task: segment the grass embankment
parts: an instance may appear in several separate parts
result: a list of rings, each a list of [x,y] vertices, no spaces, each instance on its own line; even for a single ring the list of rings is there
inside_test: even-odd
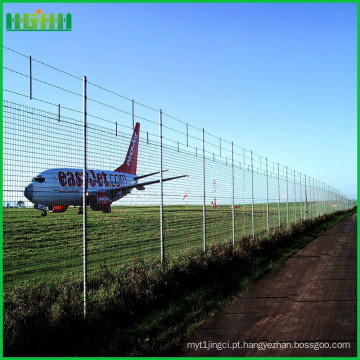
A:
[[[11,209],[4,209],[3,240],[4,286],[6,290],[16,287],[19,283],[27,282],[31,285],[52,282],[81,282],[83,272],[82,265],[82,244],[83,238],[82,217],[77,214],[78,209],[70,208],[64,213],[49,214],[45,217],[40,216],[40,211],[33,209]],[[87,264],[89,281],[98,278],[104,265],[109,267],[112,273],[121,273],[124,266],[138,263],[142,261],[155,261],[160,259],[160,219],[158,206],[143,206],[127,207],[113,206],[111,214],[88,211],[88,225]],[[187,206],[164,206],[164,227],[165,253],[167,258],[175,258],[185,251],[203,248],[203,210],[202,206],[191,205]],[[208,244],[232,242],[232,207],[224,205],[217,208],[206,206],[206,227]],[[245,204],[235,208],[235,233],[237,239],[252,234],[251,204]],[[254,224],[257,234],[266,231],[266,204],[254,204]],[[278,214],[278,203],[269,203],[269,223],[271,230],[279,227]],[[295,223],[295,218],[299,221],[303,203],[289,203],[289,223]],[[318,204],[308,202],[309,216],[316,214],[316,210],[325,210]],[[282,223],[286,225],[287,213],[287,204],[282,202],[280,208]],[[327,204],[327,211],[331,210]]]
[[[244,236],[233,251],[231,244],[215,244],[204,254],[200,251],[196,251],[190,256],[183,256],[174,261],[163,266],[159,264],[143,265],[128,269],[119,275],[113,275],[105,267],[102,278],[98,280],[99,288],[89,294],[88,318],[83,321],[81,288],[67,285],[47,286],[28,286],[4,294],[4,356],[36,356],[113,355],[122,356],[177,355],[181,349],[181,344],[186,334],[209,314],[220,309],[228,302],[247,288],[250,283],[277,267],[287,258],[349,214],[348,212],[326,216],[294,225],[288,230],[276,231],[269,236],[254,241]]]

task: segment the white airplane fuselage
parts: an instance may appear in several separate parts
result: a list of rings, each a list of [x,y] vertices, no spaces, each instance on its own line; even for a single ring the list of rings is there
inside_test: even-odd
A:
[[[25,196],[35,205],[43,205],[48,207],[57,206],[82,206],[83,196],[83,170],[75,168],[59,168],[55,169],[49,169],[41,173],[32,180],[34,181],[25,188]],[[135,175],[121,172],[102,170],[87,170],[87,191],[93,193],[102,193],[114,190],[114,195],[111,201],[116,201],[127,195],[130,191],[125,192],[116,189],[120,187],[138,184],[134,179]]]

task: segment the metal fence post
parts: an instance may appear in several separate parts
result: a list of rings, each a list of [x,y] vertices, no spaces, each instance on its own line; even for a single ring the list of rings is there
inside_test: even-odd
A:
[[[322,200],[322,214],[325,215],[325,191],[324,184],[325,183],[321,182],[321,192],[322,196],[321,194]]]
[[[299,183],[300,189],[300,219],[302,222],[303,218],[302,199],[302,195],[301,180],[301,174],[300,172],[299,177],[300,185]]]
[[[315,178],[314,183],[314,194],[316,209],[315,208],[316,214],[317,217],[320,216],[319,203],[319,197],[318,186],[318,182]]]
[[[316,185],[314,185],[315,198],[316,206],[316,216],[319,217],[319,201],[318,186],[318,182],[317,180],[315,181]]]
[[[269,193],[268,184],[268,160],[266,157],[266,193],[267,209],[266,207],[267,215],[267,231],[268,235],[270,231],[269,220],[269,196],[268,191]]]
[[[163,174],[163,163],[162,148],[163,150],[162,141],[162,111],[160,108],[159,113],[159,131],[160,153],[160,204],[160,235],[161,257],[161,262],[163,265],[164,261],[165,255],[164,247],[163,226]]]
[[[29,60],[30,58],[30,100],[32,100],[32,57],[30,56]]]
[[[326,185],[327,189],[328,197],[328,211],[331,212],[331,208],[329,210],[329,205],[330,207],[332,202],[335,206],[332,207],[334,212],[340,209],[337,208],[337,198],[335,193],[334,193],[332,188],[328,185]]]
[[[311,178],[312,177],[308,176],[308,188],[306,194],[309,199],[308,207],[309,219],[312,219],[312,207],[311,203],[312,199],[311,188]]]
[[[296,173],[294,169],[294,223],[298,222],[297,221],[296,214],[297,216],[296,211],[297,206],[296,199]]]
[[[313,178],[309,177],[309,188],[310,206],[310,217],[313,218],[314,216],[315,211],[314,204],[314,195],[313,182]]]
[[[320,215],[323,215],[323,196],[321,183],[319,180],[318,184],[319,190],[319,194],[320,208],[319,206]]]
[[[83,222],[83,305],[84,317],[86,317],[87,311],[87,200],[86,196],[87,190],[87,183],[86,179],[87,169],[87,79],[85,75],[83,78],[83,156],[84,160],[83,165],[83,185],[82,189],[83,191]]]
[[[252,150],[251,152],[251,180],[252,198],[252,234],[253,240],[255,237],[255,233],[254,216],[254,189],[253,172],[253,159]]]
[[[317,216],[317,197],[315,184],[315,180],[313,177],[312,185],[313,195],[313,199],[314,205],[313,203],[314,208],[313,212],[314,216],[315,219]]]
[[[314,178],[312,178],[312,195],[313,209],[312,211],[313,217],[316,217],[316,213],[315,210],[316,212],[315,203],[315,193],[314,182]]]
[[[314,201],[314,213],[316,214],[315,217],[319,216],[318,215],[318,210],[317,195],[316,190],[317,190],[315,186],[315,180],[313,177],[313,193],[314,197],[313,195]]]
[[[323,195],[322,182],[319,182],[320,199],[320,209],[321,215],[324,215],[324,199]]]
[[[204,253],[206,250],[206,210],[205,208],[206,204],[206,200],[205,179],[206,181],[205,174],[205,146],[204,131],[204,127],[202,130],[202,134],[203,152],[203,247]]]
[[[335,201],[335,197],[333,192],[329,193],[330,189],[324,182],[323,184],[323,188],[324,196],[323,194],[324,200],[323,206],[324,210],[324,214],[326,214],[328,211],[329,200],[331,199],[331,200]],[[333,207],[333,210],[336,211],[335,207]]]
[[[307,221],[308,217],[308,213],[307,202],[307,196],[306,181],[306,174],[305,177],[304,181],[305,191],[305,218]]]
[[[242,194],[242,198],[243,202],[242,203],[245,208],[246,200],[246,191],[245,187],[246,182],[245,169],[245,164],[242,169],[242,190],[243,188]],[[243,234],[245,234],[245,221],[243,221]]]
[[[277,163],[278,167],[277,177],[278,179],[278,211],[279,225],[279,229],[281,226],[281,222],[280,205],[280,188],[279,171],[279,163]]]
[[[287,200],[287,228],[289,225],[289,209],[288,194],[288,169],[286,165],[286,180],[287,190],[286,194]]]
[[[235,209],[234,203],[235,201],[234,196],[235,198],[234,179],[234,157],[233,146],[233,142],[231,142],[232,156],[232,222],[233,240],[233,247],[235,248]]]

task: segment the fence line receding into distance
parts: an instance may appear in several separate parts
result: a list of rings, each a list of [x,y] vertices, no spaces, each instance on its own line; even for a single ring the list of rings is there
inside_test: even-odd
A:
[[[104,271],[119,272],[127,265],[141,262],[164,261],[197,249],[205,249],[212,244],[229,242],[234,246],[244,236],[255,236],[308,219],[355,206],[354,202],[329,185],[247,150],[154,108],[131,99],[85,79],[8,48],[4,46],[3,156],[4,258],[4,290],[29,282],[35,283],[63,281],[84,284],[84,288],[95,289]],[[137,175],[147,174],[164,170],[164,178],[184,175],[188,177],[146,186],[145,192],[133,189],[131,194],[113,203],[111,214],[89,211],[82,216],[78,215],[78,209],[70,208],[63,212],[42,217],[24,195],[24,189],[36,175],[48,169],[65,168],[113,170],[123,164],[136,122],[141,123],[138,158]],[[162,173],[147,179],[160,179]],[[86,148],[84,144],[84,130],[86,130]],[[84,191],[79,185],[75,191]]]

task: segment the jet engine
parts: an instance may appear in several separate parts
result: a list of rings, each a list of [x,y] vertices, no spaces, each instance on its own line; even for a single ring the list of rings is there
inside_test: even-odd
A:
[[[68,207],[69,206],[52,206],[54,207],[49,207],[49,211],[53,213],[61,213],[66,211]]]
[[[106,194],[99,192],[97,192],[97,193],[89,195],[89,203],[91,210],[96,211],[101,211],[105,213],[110,213],[111,209],[110,204],[111,206],[112,201]]]

